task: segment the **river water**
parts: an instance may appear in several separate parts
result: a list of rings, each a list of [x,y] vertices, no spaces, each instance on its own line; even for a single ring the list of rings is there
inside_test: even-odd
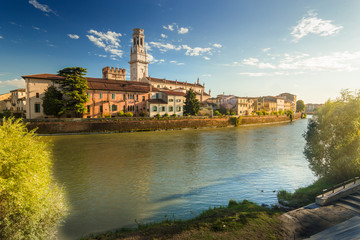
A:
[[[52,141],[54,158],[54,176],[65,187],[71,208],[70,213],[59,232],[59,239],[76,239],[85,234],[115,229],[115,228],[136,226],[136,222],[143,223],[162,220],[165,216],[169,218],[184,219],[191,217],[212,206],[226,205],[230,199],[240,200],[247,199],[260,204],[277,204],[276,191],[281,189],[292,190],[312,183],[316,178],[308,168],[308,164],[302,153],[305,142],[302,135],[307,125],[307,120],[299,120],[292,123],[232,128],[189,130],[127,133],[54,136],[44,138]]]

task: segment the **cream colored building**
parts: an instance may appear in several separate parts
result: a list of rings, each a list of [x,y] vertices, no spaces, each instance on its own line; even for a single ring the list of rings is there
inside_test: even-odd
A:
[[[297,96],[293,94],[287,93],[282,93],[277,96],[278,97],[283,98],[285,101],[284,105],[287,105],[283,107],[285,108],[283,109],[289,110],[291,110],[295,112],[296,110],[296,108]],[[291,104],[291,108],[289,109],[288,109],[289,107],[289,103]]]
[[[163,117],[166,113],[170,116],[175,114],[177,116],[183,116],[183,110],[185,98],[185,93],[172,91],[168,91],[154,90],[155,91],[151,92],[151,96],[147,103],[147,111],[148,117],[153,117],[158,114]]]

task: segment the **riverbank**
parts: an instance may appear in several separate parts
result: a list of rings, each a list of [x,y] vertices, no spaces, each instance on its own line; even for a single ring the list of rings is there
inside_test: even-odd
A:
[[[198,216],[192,219],[184,221],[180,220],[173,220],[165,219],[163,222],[144,225],[139,224],[136,229],[120,229],[116,231],[92,235],[80,239],[84,240],[102,240],[125,239],[129,240],[138,239],[260,239],[264,240],[269,239],[287,239],[286,232],[282,229],[279,217],[283,212],[276,208],[270,208],[258,205],[254,203],[244,200],[240,203],[230,199],[228,206],[210,209],[203,212]]]
[[[91,119],[46,119],[26,120],[28,130],[38,129],[35,131],[39,134],[59,134],[80,133],[113,132],[132,132],[145,131],[168,130],[186,129],[190,128],[194,129],[199,128],[214,128],[234,126],[244,125],[263,124],[287,122],[290,122],[290,118],[285,115],[279,116],[256,116],[232,117],[177,117],[153,118],[113,118]],[[301,114],[297,112],[294,116],[294,120],[301,118]]]

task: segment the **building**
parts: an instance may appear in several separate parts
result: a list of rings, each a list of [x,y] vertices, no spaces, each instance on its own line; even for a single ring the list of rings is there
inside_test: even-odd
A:
[[[295,113],[296,109],[297,96],[289,93],[282,93],[277,96],[278,97],[285,99],[285,104],[287,100],[287,105],[286,110],[290,110],[294,111]],[[287,109],[290,102],[291,104],[291,108],[289,109]]]
[[[5,110],[10,110],[11,104],[11,93],[4,93],[6,94],[1,94],[0,97],[0,112],[7,111]]]
[[[153,117],[157,115],[163,116],[167,114],[169,116],[174,115],[179,116],[183,116],[183,109],[185,98],[185,93],[181,92],[171,91],[162,91],[158,89],[152,91],[150,99],[148,100],[147,107],[147,116],[149,117]]]
[[[187,92],[191,89],[195,91],[197,99],[202,102],[209,98],[211,92],[205,93],[205,84],[200,84],[199,78],[196,83],[191,83],[148,77],[148,70],[147,51],[145,47],[145,37],[143,29],[137,28],[133,30],[133,44],[130,50],[130,81],[126,80],[126,70],[121,68],[115,68],[107,66],[102,69],[102,78],[87,78],[88,89],[87,93],[90,100],[86,103],[87,112],[84,117],[93,118],[91,117],[115,116],[118,111],[131,112],[136,116],[151,116],[162,113],[175,114],[179,116],[183,116],[183,106],[184,102],[183,98]],[[23,76],[26,87],[26,117],[30,119],[36,118],[51,117],[44,114],[42,106],[42,99],[48,87],[53,86],[60,88],[58,82],[63,77],[53,74],[36,74]],[[158,105],[160,110],[154,111],[156,101]],[[166,111],[161,111],[164,106]],[[160,105],[160,100],[164,101]],[[171,101],[174,100],[176,104]],[[68,115],[65,117],[72,117]]]
[[[310,104],[306,104],[305,107],[305,113],[312,113],[317,109],[323,106],[325,104],[316,104],[308,103]]]

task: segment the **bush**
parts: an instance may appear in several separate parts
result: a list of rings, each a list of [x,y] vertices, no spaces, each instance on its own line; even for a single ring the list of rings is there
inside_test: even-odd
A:
[[[217,110],[214,112],[215,116],[221,116],[222,114]]]
[[[231,110],[230,115],[236,115],[236,111],[232,111]]]
[[[157,114],[153,117],[160,118],[161,117],[160,114]]]
[[[119,117],[123,117],[125,115],[123,111],[119,111],[118,113],[117,111],[117,116]]]
[[[52,162],[48,144],[35,135],[34,131],[29,132],[21,121],[22,120],[4,119],[3,124],[0,128],[0,231],[0,239],[49,239],[54,237],[57,226],[66,214],[67,210],[62,189],[54,182],[51,171]]]
[[[104,114],[104,118],[111,118],[112,117],[111,114]]]
[[[123,115],[126,117],[133,117],[133,113],[131,112],[127,112]]]
[[[166,113],[162,116],[165,117],[169,117],[168,113]]]
[[[175,114],[170,115],[173,117],[177,117],[177,115]]]

